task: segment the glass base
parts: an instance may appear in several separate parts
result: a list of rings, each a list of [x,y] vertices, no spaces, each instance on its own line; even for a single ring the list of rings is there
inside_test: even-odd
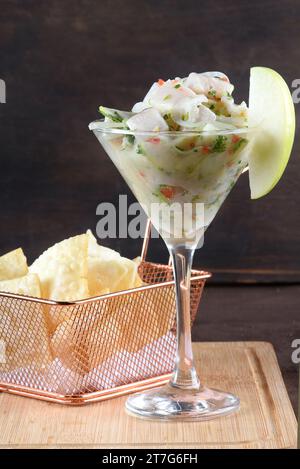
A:
[[[146,392],[134,394],[127,399],[126,406],[127,411],[137,417],[148,419],[179,420],[199,421],[213,419],[223,415],[227,415],[238,410],[240,403],[239,398],[229,393],[201,387],[199,390],[191,390],[174,387],[169,384],[168,385],[150,390]]]

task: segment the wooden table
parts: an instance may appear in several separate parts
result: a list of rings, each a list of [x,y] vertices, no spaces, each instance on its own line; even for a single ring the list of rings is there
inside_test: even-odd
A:
[[[194,348],[197,369],[201,370],[204,383],[212,387],[219,387],[237,394],[241,400],[241,408],[237,413],[211,421],[199,422],[171,422],[147,421],[127,415],[124,408],[125,397],[79,407],[65,406],[2,393],[0,397],[0,448],[194,448],[295,448],[297,428],[295,417],[278,366],[273,347],[265,342],[229,342],[227,343],[195,343]]]

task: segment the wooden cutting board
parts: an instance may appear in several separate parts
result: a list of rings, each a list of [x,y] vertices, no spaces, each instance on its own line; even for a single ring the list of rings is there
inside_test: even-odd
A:
[[[241,410],[233,415],[206,422],[165,422],[147,421],[128,416],[124,409],[125,397],[110,400],[81,407],[70,407],[2,393],[0,397],[0,448],[194,448],[296,448],[297,425],[272,345],[264,342],[238,342],[234,343],[194,343],[196,363],[204,384],[230,391],[238,395],[241,400]]]

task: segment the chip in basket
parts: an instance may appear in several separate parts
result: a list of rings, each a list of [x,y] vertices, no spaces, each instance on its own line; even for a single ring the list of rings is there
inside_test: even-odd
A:
[[[6,280],[0,281],[0,291],[23,295],[28,296],[37,297],[41,297],[41,292],[40,281],[38,275],[32,273],[28,273],[28,274],[22,277]]]
[[[122,256],[114,250],[98,245],[96,239],[89,229],[87,232],[89,238],[88,251],[88,281],[90,296],[97,296],[105,293],[110,293],[137,287],[142,285],[142,282],[138,274],[138,264]]]
[[[22,249],[19,248],[6,254],[0,257],[0,280],[6,280],[13,279],[19,277],[25,276],[28,272],[27,261]]]
[[[51,339],[51,344],[54,356],[58,358],[65,367],[79,374],[84,375],[107,359],[119,350],[120,345],[121,329],[114,316],[104,309],[102,304],[100,304],[89,311],[88,317],[84,313],[78,314],[74,314],[60,324],[56,329]]]
[[[13,369],[32,366],[36,369],[44,369],[52,360],[48,331],[43,308],[41,304],[37,303],[32,304],[30,308],[27,308],[27,300],[20,303],[18,308],[12,306],[15,299],[7,298],[7,303],[2,302],[0,306],[0,340],[3,350],[2,355],[4,355],[0,361],[0,372],[6,372]],[[30,285],[29,281],[24,284],[24,278],[18,279],[23,286]],[[35,277],[32,273],[26,277]],[[13,282],[16,280],[9,280],[6,282]],[[29,289],[29,293],[34,293]]]
[[[124,322],[122,317],[126,309],[126,302],[121,306],[111,298],[92,305],[88,315],[76,303],[68,306],[36,303],[34,312],[23,321],[22,312],[7,308],[3,309],[0,324],[0,340],[3,340],[6,355],[10,366],[19,367],[35,364],[35,352],[42,357],[41,348],[45,349],[45,360],[40,365],[46,366],[49,361],[57,359],[67,368],[82,375],[101,364],[119,350],[132,351],[143,347],[147,342],[142,333],[133,342],[127,331],[136,324],[140,325],[141,333],[147,318],[132,312]],[[113,250],[99,245],[89,229],[86,233],[69,238],[58,243],[46,250],[28,269],[26,259],[21,248],[0,257],[0,291],[70,303],[138,287],[143,284],[138,272],[140,259],[130,260]],[[159,324],[160,306],[154,297],[152,304],[150,321]],[[154,327],[154,339],[164,333],[165,329]],[[17,340],[21,330],[26,339],[25,343],[20,344]]]
[[[30,267],[30,272],[35,273],[40,277],[43,298],[59,301],[73,301],[89,297],[88,283],[87,278],[87,260],[88,238],[86,234],[75,236],[62,241],[54,245],[45,251]]]

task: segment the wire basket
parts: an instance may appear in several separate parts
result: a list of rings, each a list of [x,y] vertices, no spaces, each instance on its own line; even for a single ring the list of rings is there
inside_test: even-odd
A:
[[[176,325],[174,281],[171,266],[152,263],[145,260],[149,238],[149,225],[143,246],[142,259],[139,270],[144,286],[134,289],[69,303],[45,300],[0,292],[0,390],[20,395],[28,396],[59,403],[74,404],[83,404],[118,396],[167,382],[173,367],[176,348]],[[205,281],[211,275],[205,272],[193,270],[191,282],[191,321],[195,318]]]

